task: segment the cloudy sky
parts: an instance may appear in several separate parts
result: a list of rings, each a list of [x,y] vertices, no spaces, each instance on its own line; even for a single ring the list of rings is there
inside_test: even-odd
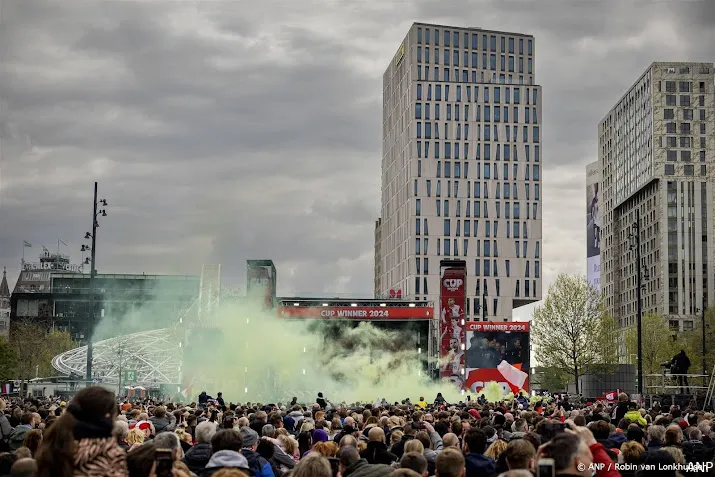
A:
[[[545,269],[547,284],[561,271],[585,273],[585,165],[596,159],[596,123],[653,60],[714,61],[715,1],[559,0],[382,0],[220,1],[0,0],[3,24],[0,33],[0,129],[5,142],[0,164],[0,266],[7,266],[13,281],[18,272],[23,239],[34,244],[27,257],[36,256],[42,243],[53,250],[61,237],[78,262],[82,236],[91,225],[91,192],[95,179],[110,205],[99,231],[99,272],[198,273],[202,263],[223,263],[224,280],[240,286],[246,258],[273,258],[279,267],[279,294],[333,292],[372,293],[373,225],[380,212],[381,75],[412,22],[417,21],[532,33],[536,38],[536,79],[543,87],[543,128]]]

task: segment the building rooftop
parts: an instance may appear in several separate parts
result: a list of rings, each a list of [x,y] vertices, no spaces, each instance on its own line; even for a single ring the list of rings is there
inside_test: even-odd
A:
[[[489,33],[495,33],[505,35],[515,36],[522,37],[534,38],[534,36],[530,34],[524,33],[520,33],[504,31],[496,30],[483,29],[479,27],[472,27],[453,25],[447,25],[427,23],[418,22],[414,22],[413,25],[429,27],[433,27],[450,29],[454,29],[467,30],[472,32]]]
[[[6,273],[6,269],[4,267],[3,271],[3,275],[2,280],[0,283],[0,297],[9,297],[10,295],[9,287],[7,281]]]

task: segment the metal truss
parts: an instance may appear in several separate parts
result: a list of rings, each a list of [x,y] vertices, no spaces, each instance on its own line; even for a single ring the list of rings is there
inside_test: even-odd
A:
[[[141,385],[145,387],[154,387],[160,384],[182,384],[181,366],[183,355],[183,346],[185,339],[185,329],[200,326],[206,319],[197,318],[200,299],[196,299],[192,304],[178,314],[176,324],[168,328],[139,332],[93,343],[93,379],[104,384],[119,385],[123,371],[136,371],[137,383],[125,383]],[[86,376],[87,345],[67,351],[54,357],[51,363],[54,368],[64,375],[82,377]],[[208,299],[204,298],[204,305],[216,310],[219,300],[216,295]]]
[[[130,334],[93,343],[93,379],[104,384],[119,384],[120,373],[127,370],[136,371],[137,382],[128,384],[138,384],[146,387],[166,383],[180,383],[181,343],[182,337],[177,336],[174,329],[168,328]],[[64,374],[84,377],[86,375],[87,345],[67,351],[53,358],[52,365],[55,369]]]

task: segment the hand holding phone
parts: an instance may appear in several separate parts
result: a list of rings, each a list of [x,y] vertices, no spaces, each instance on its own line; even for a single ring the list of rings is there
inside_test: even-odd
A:
[[[174,454],[172,450],[164,448],[160,448],[155,450],[155,473],[156,477],[172,477],[173,473],[172,471],[174,460]]]
[[[555,466],[554,459],[548,458],[542,458],[538,460],[537,467],[536,477],[555,477]]]

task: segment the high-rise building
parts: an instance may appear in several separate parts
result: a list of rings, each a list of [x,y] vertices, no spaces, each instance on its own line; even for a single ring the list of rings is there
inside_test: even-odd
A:
[[[694,328],[694,318],[704,305],[715,303],[713,255],[715,251],[714,183],[711,178],[715,167],[713,128],[715,97],[713,90],[715,76],[712,63],[658,63],[651,65],[599,123],[599,162],[601,170],[601,282],[607,308],[623,327],[635,325],[637,318],[636,288],[639,268],[636,263],[635,239],[639,234],[640,244],[643,311],[666,315],[672,329],[686,330]]]
[[[541,158],[541,88],[535,81],[535,45],[533,36],[471,28],[414,23],[383,75],[383,98],[382,210],[376,233],[380,241],[376,267],[375,288],[379,295],[401,289],[403,296],[418,300],[436,300],[439,296],[439,260],[449,258],[466,260],[468,269],[466,319],[511,320],[513,309],[541,299],[542,175]]]

